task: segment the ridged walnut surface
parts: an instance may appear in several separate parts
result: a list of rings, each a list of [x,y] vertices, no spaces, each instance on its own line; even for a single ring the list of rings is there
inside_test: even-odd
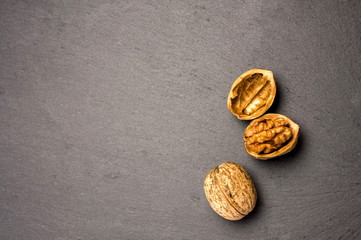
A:
[[[215,212],[224,218],[230,220],[240,220],[252,211],[255,206],[257,198],[257,195],[255,187],[249,175],[243,167],[235,163],[226,162],[211,170],[206,176],[204,182],[204,189],[206,197],[210,205]]]
[[[289,152],[296,146],[299,134],[299,126],[290,119],[283,115],[279,114],[267,114],[252,121],[246,129],[244,135],[244,139],[245,147],[247,152],[254,157],[262,160],[266,160],[272,158],[280,156]]]
[[[276,86],[272,71],[261,69],[252,69],[239,76],[233,84],[229,93],[227,101],[227,105],[232,114],[233,114],[238,118],[242,120],[250,120],[258,117],[265,113],[273,103],[276,93]]]

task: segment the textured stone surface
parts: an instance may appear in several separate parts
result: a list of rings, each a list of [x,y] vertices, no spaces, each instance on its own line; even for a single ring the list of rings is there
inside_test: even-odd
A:
[[[99,239],[335,239],[360,239],[361,205],[361,163],[361,90],[361,1],[67,1],[32,1],[2,0],[0,7],[0,239],[32,240]],[[265,68],[273,71],[278,86],[275,102],[269,111],[285,114],[301,126],[300,141],[294,151],[278,159],[266,161],[255,160],[246,153],[242,145],[243,133],[249,122],[237,120],[227,109],[226,99],[233,81],[242,73],[252,68]],[[255,210],[239,222],[231,222],[218,217],[209,206],[203,192],[203,178],[209,170],[225,161],[233,161],[246,167],[257,187],[258,201]]]

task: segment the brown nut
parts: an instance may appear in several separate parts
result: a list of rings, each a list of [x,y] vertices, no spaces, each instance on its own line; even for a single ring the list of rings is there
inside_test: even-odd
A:
[[[258,117],[265,113],[269,109],[273,102],[276,94],[276,86],[272,71],[261,69],[252,69],[239,76],[233,84],[229,93],[227,101],[227,105],[229,110],[238,118],[242,120],[250,120]]]
[[[206,176],[204,182],[204,189],[206,197],[210,205],[215,212],[224,218],[230,220],[240,220],[248,214],[254,209],[257,199],[257,195],[255,187],[249,175],[243,167],[235,163],[225,162],[210,171]]]
[[[289,152],[296,146],[299,134],[299,126],[286,116],[279,114],[267,114],[252,121],[246,129],[244,133],[244,143],[246,151],[252,156],[258,159],[265,160],[276,157],[280,156]]]

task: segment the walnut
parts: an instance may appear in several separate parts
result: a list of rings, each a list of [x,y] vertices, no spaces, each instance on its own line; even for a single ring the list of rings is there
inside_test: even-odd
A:
[[[224,218],[230,220],[237,220],[241,219],[251,212],[255,206],[257,199],[257,193],[254,184],[246,170],[241,166],[235,163],[226,162],[211,170],[206,176],[204,182],[204,189],[206,197],[210,205],[215,212]]]
[[[238,118],[242,120],[250,120],[258,117],[265,113],[273,103],[276,93],[276,86],[272,71],[261,69],[252,69],[239,76],[233,84],[229,93],[227,101],[227,105],[229,110]]]
[[[244,134],[244,138],[245,148],[248,153],[254,157],[259,159],[264,160],[280,156],[289,152],[296,146],[299,134],[299,126],[290,119],[280,114],[267,114],[257,119],[252,121],[246,129]]]

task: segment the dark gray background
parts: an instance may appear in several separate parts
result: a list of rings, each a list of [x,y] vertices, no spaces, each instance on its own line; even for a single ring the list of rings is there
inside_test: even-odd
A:
[[[361,239],[361,205],[361,138],[361,1],[74,1],[9,1],[0,3],[0,224],[0,239],[33,240],[95,239],[99,240],[134,239]],[[275,160],[259,161],[248,156],[242,146],[242,134],[249,122],[237,120],[226,108],[226,98],[233,82],[241,73],[252,68],[265,68],[273,71],[277,82],[276,102],[269,111],[285,114],[301,126],[301,137],[297,148],[291,153]],[[202,185],[205,173],[225,160],[242,164],[250,173],[257,187],[259,199],[255,210],[242,221],[232,222],[222,219],[212,211],[205,198]]]

